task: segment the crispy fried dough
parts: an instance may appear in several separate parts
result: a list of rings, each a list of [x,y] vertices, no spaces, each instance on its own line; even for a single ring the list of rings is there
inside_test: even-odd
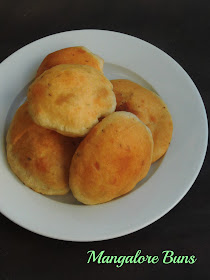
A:
[[[97,204],[106,202],[127,193],[133,189],[138,182],[146,176],[149,170],[151,163],[153,148],[153,141],[151,132],[134,114],[127,112],[114,112],[105,118],[91,130],[84,140],[80,144],[73,157],[70,169],[70,187],[76,199],[85,204]]]
[[[32,118],[37,124],[46,128],[54,130],[66,136],[78,137],[86,135],[93,126],[98,123],[98,119],[107,115],[115,111],[116,105],[116,100],[111,82],[99,71],[87,65],[74,65],[67,64],[65,65],[58,65],[46,71],[33,82],[28,91],[29,112]]]
[[[117,103],[116,111],[126,111],[130,112],[134,114],[146,124],[150,129],[152,133],[154,142],[154,149],[152,162],[154,162],[165,154],[169,146],[172,137],[173,127],[172,118],[170,113],[166,105],[160,97],[156,94],[129,80],[120,79],[118,80],[112,80],[113,87],[113,91],[115,92]]]
[[[77,47],[71,47],[59,50],[49,54],[45,58],[42,62],[37,71],[36,77],[40,76],[43,72],[57,65],[62,64],[75,64],[88,65],[93,67],[97,69],[98,70],[103,71],[103,66],[104,62],[103,59],[96,55],[90,52],[87,48],[79,46]]]
[[[39,193],[50,195],[61,195],[66,194],[69,190],[69,169],[71,160],[80,140],[78,139],[66,137],[53,131],[37,126],[32,120],[27,110],[27,103],[24,103],[17,111],[8,131],[7,138],[7,156],[9,164],[12,170],[24,184]]]

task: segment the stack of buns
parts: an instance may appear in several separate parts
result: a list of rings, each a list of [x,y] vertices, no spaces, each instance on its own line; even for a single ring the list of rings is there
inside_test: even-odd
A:
[[[27,100],[17,111],[7,133],[7,156],[9,164],[12,170],[24,184],[39,193],[50,195],[63,195],[71,190],[75,198],[82,203],[90,205],[107,202],[125,194],[132,190],[138,182],[146,176],[152,164],[166,153],[171,140],[173,128],[172,119],[166,105],[158,95],[129,80],[114,80],[110,81],[103,75],[103,59],[83,47],[70,47],[50,54],[44,59],[37,71],[36,78],[28,89]]]

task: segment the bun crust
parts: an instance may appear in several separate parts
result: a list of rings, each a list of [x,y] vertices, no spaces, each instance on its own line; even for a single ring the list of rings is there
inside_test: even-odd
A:
[[[103,66],[104,62],[102,58],[90,52],[87,48],[80,46],[76,47],[71,47],[59,50],[49,54],[44,59],[39,67],[37,71],[36,77],[40,76],[43,72],[57,65],[62,64],[74,64],[89,65],[102,72],[103,70]]]
[[[54,67],[46,71],[34,81],[30,87],[28,92],[29,112],[34,122],[43,127],[57,131],[57,132],[67,136],[76,137],[85,136],[94,125],[98,123],[98,119],[112,113],[116,107],[116,100],[114,92],[112,90],[113,87],[110,81],[99,71],[87,65],[62,64]]]
[[[32,120],[27,109],[27,103],[24,103],[17,111],[11,124],[7,134],[7,159],[12,170],[24,184],[39,193],[50,195],[61,195],[66,194],[69,190],[69,169],[71,160],[80,140],[67,137],[36,125]]]
[[[138,182],[146,176],[149,170],[151,163],[153,148],[153,140],[150,130],[133,114],[126,112],[114,112],[105,118],[91,130],[84,140],[80,144],[73,157],[70,169],[70,187],[76,199],[85,204],[97,204],[106,202],[125,194],[132,190]]]
[[[161,98],[156,94],[129,80],[120,79],[110,81],[113,85],[113,90],[116,96],[117,104],[116,111],[126,111],[130,112],[134,114],[142,121],[148,126],[152,133],[154,142],[154,149],[152,162],[154,162],[165,154],[169,146],[172,136],[173,129],[173,125],[172,118],[167,106]]]

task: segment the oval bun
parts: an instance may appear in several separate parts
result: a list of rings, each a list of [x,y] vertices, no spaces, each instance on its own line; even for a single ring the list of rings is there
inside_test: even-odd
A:
[[[110,81],[99,71],[88,65],[62,64],[54,67],[46,71],[33,82],[29,89],[28,94],[29,112],[34,122],[43,127],[54,130],[66,136],[77,137],[85,136],[94,125],[98,123],[98,119],[107,115],[115,111],[116,105],[116,100],[114,92],[112,90],[113,87]]]
[[[150,168],[153,149],[153,139],[150,131],[134,114],[126,112],[114,112],[105,118],[91,130],[84,140],[80,144],[73,157],[70,169],[70,187],[76,199],[85,204],[97,204],[106,202],[125,194],[132,190],[138,182],[146,176]]]
[[[116,96],[117,104],[116,111],[126,111],[130,112],[134,114],[140,119],[148,126],[152,133],[154,142],[154,149],[152,162],[154,162],[165,154],[169,146],[172,136],[173,128],[173,124],[171,115],[166,105],[162,99],[155,93],[129,80],[120,79],[118,80],[112,80],[113,90]]]
[[[79,46],[75,47],[71,47],[59,50],[54,52],[47,55],[42,62],[37,71],[36,77],[40,76],[43,72],[57,65],[62,64],[75,64],[88,65],[102,72],[103,70],[103,66],[104,62],[102,58],[97,55],[96,55],[91,52],[86,48],[82,46]]]
[[[80,139],[66,137],[54,131],[49,130],[36,125],[32,120],[27,110],[28,104],[24,103],[17,111],[14,117],[7,134],[7,159],[12,170],[24,184],[39,193],[50,195],[61,195],[66,194],[69,190],[69,169],[72,157],[80,141]]]

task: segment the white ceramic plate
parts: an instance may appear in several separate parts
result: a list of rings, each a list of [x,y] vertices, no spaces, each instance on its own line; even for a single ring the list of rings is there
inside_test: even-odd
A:
[[[203,102],[195,85],[185,71],[170,57],[162,51],[146,42],[128,35],[114,32],[97,30],[80,30],[56,34],[36,41],[20,49],[0,64],[0,124],[1,146],[0,171],[0,211],[7,217],[24,228],[45,236],[64,240],[79,241],[92,241],[108,239],[125,235],[147,226],[161,217],[177,204],[191,187],[199,172],[205,156],[208,134],[207,119]],[[26,95],[28,85],[32,80],[39,65],[45,56],[49,53],[62,48],[81,45],[85,46],[105,60],[104,74],[110,79],[127,78],[141,84],[149,89],[153,88],[165,101],[172,115],[174,125],[173,138],[168,151],[164,158],[154,164],[145,180],[138,184],[132,192],[111,202],[95,206],[87,206],[77,203],[71,194],[61,197],[54,197],[44,196],[34,192],[22,184],[11,171],[7,163],[5,151],[5,136],[10,122],[16,110],[23,101]]]

